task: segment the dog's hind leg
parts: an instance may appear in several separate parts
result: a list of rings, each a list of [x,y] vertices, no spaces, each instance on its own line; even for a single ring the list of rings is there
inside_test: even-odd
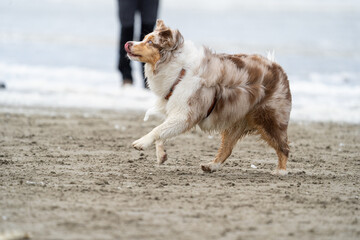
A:
[[[161,140],[157,140],[155,144],[156,146],[156,152],[157,160],[158,164],[163,164],[167,159],[167,155],[166,151],[164,147],[164,141]]]
[[[282,175],[287,175],[286,166],[289,154],[289,150],[287,134],[287,128],[288,126],[287,121],[279,122],[274,116],[277,114],[269,114],[270,111],[267,112],[263,111],[258,111],[255,120],[255,127],[260,134],[263,140],[265,140],[270,146],[274,148],[277,154],[278,158],[278,165],[275,174]],[[288,117],[284,116],[283,119],[288,119]],[[276,115],[281,116],[279,113]]]
[[[237,126],[237,128],[233,128],[226,130],[221,133],[222,137],[222,140],[221,145],[218,151],[217,155],[213,161],[207,164],[205,164],[201,165],[202,170],[205,172],[213,172],[219,169],[226,159],[231,155],[232,151],[238,140],[246,134],[244,130],[246,130],[241,126]]]
[[[281,130],[274,126],[273,130],[272,131],[268,131],[262,128],[262,129],[258,131],[260,132],[262,139],[264,139],[270,146],[274,148],[277,154],[278,158],[278,164],[277,168],[274,173],[278,175],[285,175],[287,174],[286,167],[289,154],[289,147],[287,141],[287,135],[286,130]]]

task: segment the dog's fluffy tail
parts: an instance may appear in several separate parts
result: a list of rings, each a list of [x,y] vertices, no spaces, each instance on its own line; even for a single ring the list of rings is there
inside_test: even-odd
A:
[[[275,62],[275,51],[273,50],[269,51],[271,50],[267,51],[267,59],[273,62]]]

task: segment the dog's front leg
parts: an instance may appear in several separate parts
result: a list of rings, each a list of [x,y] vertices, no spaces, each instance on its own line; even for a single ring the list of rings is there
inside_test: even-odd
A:
[[[176,136],[190,128],[189,124],[186,119],[182,119],[177,117],[170,117],[165,120],[165,122],[155,128],[149,133],[141,138],[133,142],[133,147],[138,150],[142,150],[148,147],[156,141],[159,140],[165,141],[167,139]]]
[[[157,140],[156,143],[156,152],[157,160],[158,164],[163,164],[167,159],[167,155],[166,151],[164,147],[164,143],[163,140]]]

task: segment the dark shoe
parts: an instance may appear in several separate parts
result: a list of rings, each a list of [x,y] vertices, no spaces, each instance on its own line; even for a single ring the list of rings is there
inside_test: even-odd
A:
[[[133,81],[130,79],[123,79],[122,85],[123,87],[128,86],[132,86],[133,85]]]

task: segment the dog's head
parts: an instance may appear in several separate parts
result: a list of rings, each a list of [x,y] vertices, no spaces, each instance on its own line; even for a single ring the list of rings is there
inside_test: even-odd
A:
[[[173,30],[166,26],[162,20],[157,20],[156,26],[155,30],[151,33],[145,36],[141,42],[131,41],[127,42],[124,47],[127,53],[128,57],[132,60],[138,61],[150,64],[155,72],[158,65],[165,62],[169,61],[175,51],[179,50],[182,46],[184,41],[183,37],[178,30]]]

